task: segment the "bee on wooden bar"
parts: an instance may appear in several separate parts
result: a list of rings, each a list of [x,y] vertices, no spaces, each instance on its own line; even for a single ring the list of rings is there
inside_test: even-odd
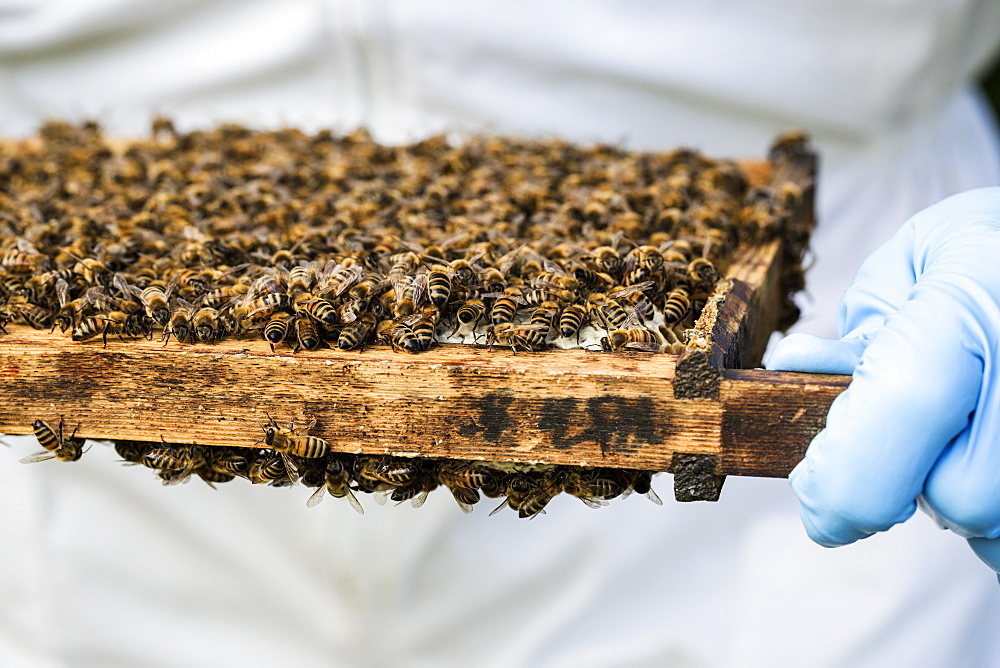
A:
[[[643,327],[630,327],[611,331],[606,337],[601,338],[601,346],[604,351],[638,350],[648,352],[659,352],[664,342],[658,333]]]
[[[267,322],[261,331],[262,337],[269,342],[272,352],[274,352],[274,346],[283,342],[287,338],[295,320],[295,316],[287,312],[277,312]]]
[[[176,341],[180,343],[186,342],[192,332],[191,316],[190,316],[193,305],[184,301],[185,300],[176,297],[176,304],[172,311],[166,327],[164,329],[162,340],[165,343],[169,342],[170,335],[173,335]],[[76,333],[74,333],[74,340],[76,340]]]
[[[487,332],[487,344],[491,346],[495,344],[504,347],[510,347],[514,353],[518,350],[535,351],[543,349],[546,345],[545,340],[549,327],[543,324],[516,325],[508,323],[503,323],[496,325],[491,325]]]
[[[213,343],[224,335],[224,329],[219,318],[219,312],[215,308],[203,307],[196,311],[191,319],[191,326],[198,342],[203,343]]]
[[[377,318],[373,313],[367,312],[361,315],[358,319],[345,325],[341,331],[338,340],[338,347],[342,350],[351,350],[359,347],[363,345],[374,331],[377,324]]]
[[[57,459],[61,461],[76,461],[82,457],[85,439],[75,437],[79,424],[68,437],[64,435],[63,427],[64,421],[60,417],[57,430],[53,430],[47,423],[40,419],[36,419],[32,424],[34,435],[44,450],[38,453],[24,457],[20,461],[24,463],[32,463],[52,459]]]
[[[315,323],[309,315],[305,314],[298,314],[295,318],[294,322],[297,345],[295,351],[300,349],[313,350],[319,348],[323,340]]]
[[[588,319],[588,312],[585,307],[577,304],[573,304],[564,308],[560,316],[558,325],[560,336],[567,338],[576,336],[579,341],[580,330]]]
[[[305,459],[312,459],[326,456],[329,452],[329,444],[319,437],[309,436],[307,432],[315,425],[315,420],[301,430],[296,430],[293,423],[287,428],[282,427],[269,415],[270,424],[263,427],[265,433],[264,442],[276,451]]]

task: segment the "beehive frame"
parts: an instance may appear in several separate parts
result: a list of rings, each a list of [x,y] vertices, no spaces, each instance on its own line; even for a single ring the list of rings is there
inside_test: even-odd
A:
[[[34,419],[63,420],[83,438],[159,441],[215,446],[261,446],[261,424],[272,417],[280,422],[315,423],[310,433],[327,440],[335,452],[611,467],[674,472],[677,500],[717,500],[725,475],[786,476],[814,434],[822,427],[829,404],[847,385],[847,377],[776,373],[749,369],[759,363],[770,332],[784,325],[783,246],[778,240],[765,246],[741,249],[696,326],[683,355],[555,350],[527,353],[483,346],[441,345],[415,356],[380,346],[349,352],[332,349],[276,354],[263,340],[227,340],[211,345],[164,346],[152,341],[74,343],[62,335],[11,325],[0,341],[0,433],[28,434]],[[757,182],[795,181],[804,189],[804,205],[796,215],[812,217],[815,157],[806,153],[770,163],[744,165]]]

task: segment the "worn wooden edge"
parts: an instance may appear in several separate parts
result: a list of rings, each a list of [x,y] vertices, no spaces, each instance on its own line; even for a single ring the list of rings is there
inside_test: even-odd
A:
[[[30,434],[32,421],[41,418],[54,425],[61,417],[84,438],[173,442],[217,446],[261,446],[262,424],[272,417],[280,423],[314,424],[308,433],[326,439],[335,451],[667,470],[675,452],[715,454],[720,443],[721,407],[717,401],[676,401],[671,390],[676,356],[647,353],[611,354],[579,350],[520,353],[478,346],[442,345],[415,356],[378,346],[350,353],[329,349],[291,354],[272,353],[264,341],[233,340],[211,345],[164,345],[146,340],[73,343],[64,336],[13,325],[0,344],[0,432]]]
[[[722,404],[721,446],[715,474],[769,477],[786,477],[803,456],[811,440],[825,425],[827,414],[832,403],[849,385],[852,376],[767,371],[760,369],[748,370],[725,370],[720,385],[720,397]]]

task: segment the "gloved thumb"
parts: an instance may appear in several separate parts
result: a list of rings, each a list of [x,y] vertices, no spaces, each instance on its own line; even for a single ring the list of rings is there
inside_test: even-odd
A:
[[[795,333],[786,337],[777,344],[766,362],[766,369],[774,371],[794,371],[811,373],[852,374],[870,341],[868,334],[854,334],[839,340],[826,339],[807,334]]]

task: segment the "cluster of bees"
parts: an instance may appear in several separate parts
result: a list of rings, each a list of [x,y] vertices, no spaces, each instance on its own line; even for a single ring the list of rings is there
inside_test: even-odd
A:
[[[209,344],[232,337],[262,337],[274,348],[314,350],[324,346],[350,350],[380,344],[415,354],[439,342],[458,341],[537,351],[551,346],[677,352],[738,246],[784,238],[793,273],[783,284],[790,293],[803,287],[799,268],[810,229],[797,223],[803,192],[795,183],[752,187],[740,166],[683,149],[665,153],[636,153],[605,145],[581,147],[559,141],[474,138],[456,147],[441,135],[406,146],[381,146],[362,130],[343,136],[287,130],[261,132],[234,125],[183,134],[166,119],[156,119],[149,137],[124,144],[106,140],[97,124],[47,123],[28,141],[0,144],[0,331],[11,322],[65,333],[80,342],[159,337],[165,344]],[[310,506],[326,495],[348,499],[359,511],[358,492],[419,504],[435,487],[446,486],[465,511],[486,495],[525,517],[534,517],[561,491],[596,507],[634,490],[655,500],[650,472],[549,466],[513,468],[482,462],[333,454],[324,440],[273,422],[264,427],[263,447],[217,448],[123,441],[114,446],[123,460],[155,469],[166,484],[199,477],[212,484],[239,478],[278,486],[299,482],[317,489]],[[76,461],[83,453],[84,440],[38,420],[33,428],[45,451],[24,459]],[[802,150],[805,137],[793,133],[777,140],[771,157]]]
[[[312,508],[326,495],[347,499],[357,512],[365,513],[356,493],[372,494],[378,503],[410,501],[414,507],[422,506],[430,491],[445,486],[463,511],[469,513],[482,497],[502,500],[491,515],[508,506],[524,519],[543,513],[546,506],[559,493],[569,493],[595,509],[608,504],[611,499],[638,491],[659,505],[661,501],[651,486],[652,472],[622,469],[555,466],[509,467],[483,462],[361,455],[332,452],[325,440],[307,434],[308,428],[282,427],[272,419],[264,428],[263,441],[270,449],[193,446],[159,442],[117,441],[113,447],[126,464],[139,464],[155,470],[165,485],[177,484],[198,476],[211,486],[241,478],[260,484],[281,487],[300,483],[315,490],[306,503]],[[66,437],[61,419],[55,430],[42,420],[33,422],[34,433],[44,450],[21,460],[26,463],[48,460],[77,461],[84,452],[85,439],[75,437],[76,429]]]
[[[400,148],[376,144],[363,130],[344,136],[288,130],[261,133],[231,124],[209,131],[178,133],[168,120],[157,119],[149,138],[118,146],[105,141],[97,124],[49,123],[30,141],[0,147],[0,324],[14,321],[41,329],[59,329],[78,341],[160,337],[163,342],[212,343],[227,337],[260,336],[274,346],[311,350],[324,346],[349,350],[380,342],[406,352],[419,353],[439,341],[479,342],[526,350],[579,346],[588,339],[606,350],[677,350],[739,242],[761,243],[783,234],[803,194],[796,184],[752,188],[738,165],[682,149],[667,153],[631,153],[605,144],[584,148],[562,142],[480,138],[455,147],[441,136]]]

